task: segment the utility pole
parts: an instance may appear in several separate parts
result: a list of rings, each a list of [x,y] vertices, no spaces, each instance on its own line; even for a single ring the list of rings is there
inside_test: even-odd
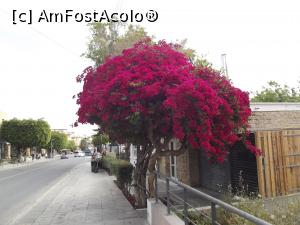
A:
[[[222,66],[222,69],[223,67],[225,77],[229,79],[228,72],[227,63],[226,59],[226,55],[225,53],[221,54]]]
[[[49,158],[53,158],[53,151],[52,147],[53,149],[52,138],[50,142],[51,148],[51,157]]]

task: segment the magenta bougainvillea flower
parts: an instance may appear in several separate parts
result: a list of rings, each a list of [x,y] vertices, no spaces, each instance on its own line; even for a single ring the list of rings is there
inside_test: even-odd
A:
[[[163,138],[174,137],[194,149],[203,150],[210,158],[222,162],[227,155],[229,146],[240,139],[239,133],[245,132],[248,125],[248,118],[251,113],[248,94],[235,87],[223,76],[217,71],[209,67],[194,66],[183,53],[179,52],[176,45],[169,44],[163,41],[154,44],[149,41],[145,41],[137,44],[132,48],[124,50],[121,55],[107,59],[103,64],[96,68],[89,67],[82,74],[77,77],[78,82],[84,81],[82,92],[77,95],[78,113],[78,122],[98,124],[104,132],[108,133],[112,139],[122,142],[129,141],[133,143],[147,143],[155,146],[155,141]],[[254,153],[259,153],[258,149],[247,142],[248,149]]]

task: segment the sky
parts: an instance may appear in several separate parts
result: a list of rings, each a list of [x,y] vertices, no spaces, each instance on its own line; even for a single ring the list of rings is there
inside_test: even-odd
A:
[[[213,0],[205,1],[179,0],[167,1],[157,0],[147,1],[139,0],[81,1],[57,0],[41,1],[1,0],[0,9],[0,112],[4,112],[8,119],[15,117],[21,118],[45,119],[53,129],[66,129],[82,136],[92,134],[95,127],[87,125],[81,125],[75,129],[69,126],[77,120],[76,112],[78,107],[72,97],[81,90],[81,85],[75,82],[75,76],[94,63],[80,56],[85,52],[89,35],[87,24],[83,22],[73,22],[53,23],[38,22],[38,17],[42,11],[59,13],[68,10],[83,13],[106,10],[110,13],[116,12],[121,13],[131,11],[145,13],[149,10],[155,10],[158,14],[158,19],[154,22],[144,21],[138,24],[144,27],[149,34],[155,36],[157,40],[173,41],[187,39],[187,46],[196,50],[199,55],[204,55],[218,69],[222,67],[221,54],[226,54],[227,60],[228,74],[234,85],[245,91],[254,92],[261,89],[270,79],[292,86],[296,86],[300,76],[299,58],[300,50],[300,2],[288,0],[283,1],[257,0],[246,1],[236,0]],[[24,23],[13,24],[13,10],[17,10],[18,14],[32,9],[33,21],[31,25]]]

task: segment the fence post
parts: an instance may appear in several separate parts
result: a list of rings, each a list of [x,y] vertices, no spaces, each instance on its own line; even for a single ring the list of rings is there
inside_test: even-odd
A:
[[[158,202],[158,171],[155,171],[155,198],[157,204]]]
[[[183,199],[184,197],[184,219],[185,225],[188,225],[188,212],[187,197],[187,189],[185,188],[183,188],[184,194]]]
[[[217,217],[216,212],[216,204],[212,202],[211,203],[211,213],[212,225],[217,225],[216,221]]]
[[[170,214],[170,201],[169,186],[169,178],[166,178],[166,184],[167,198],[167,213]]]

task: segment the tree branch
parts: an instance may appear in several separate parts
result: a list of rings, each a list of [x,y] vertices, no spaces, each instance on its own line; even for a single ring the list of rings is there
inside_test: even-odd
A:
[[[179,155],[184,153],[187,149],[187,148],[186,144],[183,144],[186,142],[182,142],[181,145],[179,149],[175,150],[171,150],[168,148],[167,148],[162,151],[163,150],[157,151],[153,154],[151,158],[152,160],[156,160],[158,157],[163,156],[179,156]],[[169,142],[164,142],[164,146],[167,146],[168,145],[170,140],[167,141]]]

